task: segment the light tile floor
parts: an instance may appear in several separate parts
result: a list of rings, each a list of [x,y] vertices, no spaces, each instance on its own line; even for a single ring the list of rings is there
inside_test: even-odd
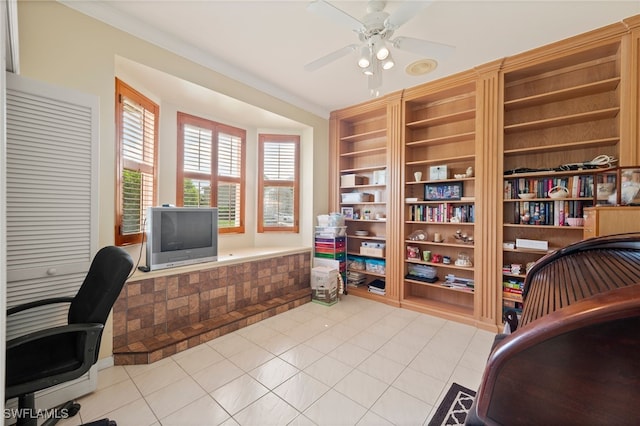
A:
[[[78,400],[83,407],[78,415],[62,422],[61,426],[72,426],[106,417],[117,421],[118,426],[293,425],[426,425],[452,382],[474,389],[478,387],[494,334],[472,327],[353,296],[343,296],[341,301],[331,307],[310,303],[206,343],[150,365],[109,367],[98,373],[98,390]]]

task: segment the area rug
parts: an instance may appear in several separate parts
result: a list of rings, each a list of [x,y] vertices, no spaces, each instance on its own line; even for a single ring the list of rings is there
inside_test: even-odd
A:
[[[453,383],[442,401],[433,417],[427,426],[443,426],[464,425],[467,414],[473,402],[476,392],[460,385],[456,383]]]

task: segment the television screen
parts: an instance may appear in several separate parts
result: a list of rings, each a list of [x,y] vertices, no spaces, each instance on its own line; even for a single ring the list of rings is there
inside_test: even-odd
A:
[[[218,216],[218,208],[172,207],[153,207],[148,210],[147,221],[147,269],[153,270],[217,260]]]
[[[211,245],[213,229],[212,216],[209,211],[200,212],[196,211],[187,214],[177,211],[161,211],[161,223],[160,250],[163,252],[207,247]]]

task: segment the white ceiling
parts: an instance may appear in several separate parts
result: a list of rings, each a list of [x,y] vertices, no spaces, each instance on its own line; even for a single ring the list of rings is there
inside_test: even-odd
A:
[[[272,1],[268,0],[246,1],[199,0],[195,1],[163,0],[97,0],[89,1],[59,0],[64,4],[135,35],[316,114],[327,117],[329,112],[371,99],[366,80],[357,67],[354,52],[314,72],[304,71],[304,65],[331,52],[358,41],[357,35],[346,28],[308,11],[309,0]],[[640,13],[640,0],[612,1],[553,1],[531,0],[489,1],[435,0],[395,32],[394,36],[406,36],[455,45],[455,53],[441,62],[434,72],[418,77],[407,75],[404,69],[409,64],[423,57],[392,48],[397,66],[383,74],[382,94],[414,86],[486,63],[613,23]],[[330,1],[332,4],[359,19],[366,14],[366,1]],[[401,2],[387,1],[385,11],[392,13]]]

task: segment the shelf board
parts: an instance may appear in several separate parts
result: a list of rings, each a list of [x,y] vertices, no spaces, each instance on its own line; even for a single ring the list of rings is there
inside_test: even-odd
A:
[[[525,249],[520,249],[516,248],[512,249],[503,248],[503,252],[510,252],[527,254],[544,255],[555,251],[557,250],[551,248],[547,250]]]
[[[370,236],[372,235],[364,236],[360,236],[351,234],[347,234],[348,238],[351,239],[371,240],[383,241],[386,240],[386,236]]]
[[[618,86],[621,79],[618,77],[609,79],[586,84],[569,88],[554,91],[532,96],[512,100],[504,102],[505,111],[510,111],[516,109],[541,105],[553,102],[567,100],[579,97],[611,91],[615,90]]]
[[[340,189],[360,189],[386,187],[386,184],[367,184],[363,185],[359,185],[345,186],[341,186]]]
[[[435,225],[444,225],[463,226],[473,226],[476,224],[473,222],[439,222],[417,221],[412,221],[408,220],[404,222],[407,224],[414,224]]]
[[[385,165],[374,165],[372,166],[355,168],[347,169],[341,169],[340,172],[344,174],[345,173],[369,172],[373,171],[382,170],[386,170],[387,166]]]
[[[447,264],[422,261],[415,259],[408,259],[404,258],[406,263],[426,265],[437,267],[441,267],[446,268],[460,270],[469,271],[474,272],[474,267],[468,267],[456,266],[453,262],[454,262],[452,258],[452,262],[453,263]],[[425,283],[428,284],[430,283]]]
[[[476,177],[468,177],[466,178],[462,178],[458,179],[454,178],[450,179],[430,180],[414,181],[407,181],[404,183],[410,185],[419,184],[438,184],[450,182],[453,183],[453,182],[468,181],[474,181]]]
[[[587,175],[592,175],[596,173],[605,172],[610,169],[615,170],[617,169],[614,167],[607,168],[586,169],[574,170],[551,170],[522,173],[510,174],[503,175],[504,179],[522,178],[531,177],[549,177],[549,175],[556,176],[564,176]]]
[[[429,245],[444,246],[449,247],[466,248],[471,250],[475,249],[473,244],[453,243],[440,242],[430,241],[421,241],[409,240],[405,240],[405,243],[410,244]]]
[[[517,278],[524,279],[526,278],[526,275],[524,274],[516,274],[505,272],[503,272],[502,275],[504,276]]]
[[[374,299],[383,299],[387,296],[374,293],[368,291],[368,287],[367,285],[363,285],[359,287],[351,287],[347,286],[347,290],[349,294],[358,295],[356,296]]]
[[[340,157],[350,157],[368,155],[378,154],[385,153],[387,149],[385,145],[384,147],[373,148],[362,150],[343,153],[340,154]]]
[[[473,317],[473,307],[463,306],[429,299],[411,296],[408,296],[401,300],[401,305],[414,305],[412,306],[419,309],[421,308],[436,311],[446,315],[450,315],[452,314],[465,317]],[[420,283],[415,281],[415,284],[422,284]],[[474,295],[469,292],[470,297]],[[414,284],[412,280],[410,284]]]
[[[504,155],[505,157],[543,152],[561,152],[569,150],[584,149],[595,147],[614,146],[620,141],[619,137],[612,137],[610,138],[606,138],[582,141],[571,142],[559,144],[512,149],[504,149]]]
[[[387,128],[382,129],[374,130],[357,134],[339,137],[341,141],[351,142],[369,139],[372,139],[378,137],[382,137],[386,136]]]
[[[523,301],[522,296],[519,297],[515,295],[511,296],[512,295],[508,296],[503,292],[503,300],[513,301],[514,302],[523,303]]]
[[[415,280],[405,277],[404,279],[406,283],[416,284],[417,285],[421,285],[433,288],[437,288],[446,291],[452,291],[457,293],[461,293],[473,295],[474,291],[471,289],[467,289],[451,287],[444,286],[444,281],[440,281],[433,283],[424,282],[419,280]],[[441,264],[438,265],[442,266]]]
[[[609,118],[613,118],[618,115],[620,108],[618,107],[605,109],[570,115],[555,117],[539,120],[508,125],[504,125],[504,133],[506,134],[523,131],[540,130],[566,125],[589,122]]]
[[[551,198],[548,197],[544,198],[540,198],[522,199],[518,198],[510,199],[503,199],[503,201],[508,203],[513,202],[540,202],[563,201],[593,201],[593,197],[575,197],[555,198]]]
[[[472,160],[475,160],[475,155],[466,155],[462,156],[457,156],[442,158],[428,160],[410,161],[406,162],[406,166],[426,165],[431,164],[443,164],[460,162]]]
[[[572,230],[583,230],[583,226],[569,226],[565,225],[561,226],[557,225],[540,225],[520,224],[516,224],[504,223],[503,225],[504,227],[521,228],[549,229]]]
[[[442,204],[475,204],[475,199],[471,200],[464,200],[460,199],[452,200],[440,200],[434,201],[430,200],[426,200],[408,201],[405,198],[405,204],[412,205],[426,205],[433,204],[431,205]]]
[[[407,142],[405,144],[406,147],[411,148],[424,146],[429,145],[436,145],[460,142],[465,140],[474,139],[476,134],[475,132],[467,132],[465,133],[449,135],[437,138],[433,138],[422,140]]]
[[[474,109],[468,109],[470,110],[461,111],[453,113],[440,116],[432,117],[425,119],[406,123],[406,126],[411,129],[422,128],[444,124],[471,119],[475,118],[476,110]]]
[[[376,256],[361,254],[360,252],[348,251],[347,254],[353,256],[358,256],[375,259],[386,259],[386,257],[382,256]]]

